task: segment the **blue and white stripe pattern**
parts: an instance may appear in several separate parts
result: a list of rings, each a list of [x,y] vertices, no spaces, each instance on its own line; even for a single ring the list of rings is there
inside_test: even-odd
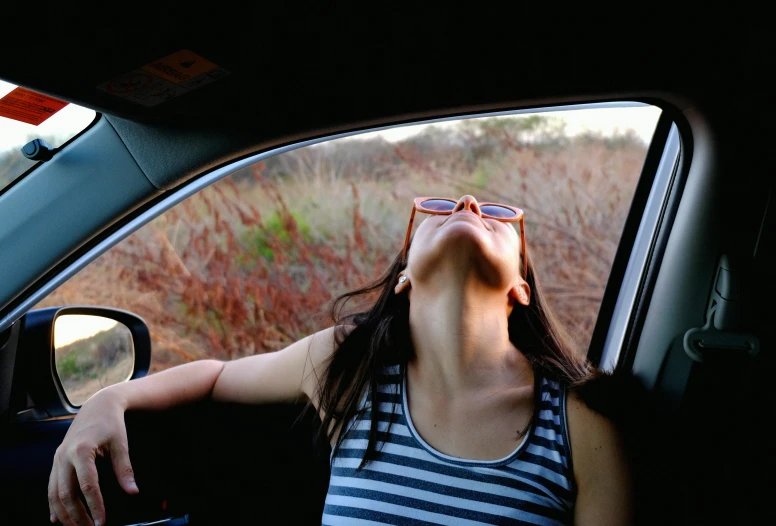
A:
[[[556,525],[571,524],[576,493],[572,471],[565,410],[565,390],[556,382],[542,378],[538,381],[540,402],[532,427],[518,448],[504,459],[489,461],[460,459],[438,452],[425,442],[416,431],[406,409],[408,403],[399,365],[385,369],[378,382],[378,456],[361,470],[357,470],[366,450],[370,425],[368,412],[352,421],[331,463],[331,476],[322,521],[324,526],[365,525],[421,525],[438,524],[471,525],[505,525],[509,524]],[[365,397],[361,407],[370,402]]]

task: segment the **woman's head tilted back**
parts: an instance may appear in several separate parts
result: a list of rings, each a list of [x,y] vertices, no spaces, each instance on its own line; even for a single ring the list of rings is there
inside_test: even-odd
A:
[[[474,294],[481,305],[498,313],[503,309],[510,341],[530,362],[536,372],[570,386],[583,382],[590,376],[592,370],[585,358],[575,352],[568,335],[546,303],[528,255],[522,252],[526,244],[512,222],[499,221],[500,211],[467,195],[443,204],[441,213],[432,213],[420,224],[410,242],[410,226],[408,230],[406,259],[401,251],[387,272],[375,282],[339,297],[332,306],[332,316],[340,329],[336,339],[338,347],[332,357],[320,387],[319,402],[325,416],[320,437],[329,442],[357,412],[360,399],[365,390],[373,394],[377,392],[377,374],[385,365],[406,363],[414,354],[410,333],[410,307],[413,296],[427,307]],[[356,313],[342,314],[346,303],[352,299],[367,298],[380,294],[370,308]],[[377,436],[377,423],[373,420],[364,464],[373,458]]]
[[[520,236],[511,224],[486,216],[489,206],[484,212],[474,197],[466,194],[455,203],[450,202],[451,209],[448,215],[430,215],[420,225],[412,240],[412,248],[408,252],[406,266],[399,274],[407,279],[397,284],[396,293],[409,292],[411,288],[422,291],[425,297],[437,297],[444,301],[444,296],[460,293],[461,289],[468,288],[480,301],[493,302],[494,306],[503,304],[507,315],[511,313],[513,301],[525,306],[530,303],[530,288],[521,273],[523,266]]]

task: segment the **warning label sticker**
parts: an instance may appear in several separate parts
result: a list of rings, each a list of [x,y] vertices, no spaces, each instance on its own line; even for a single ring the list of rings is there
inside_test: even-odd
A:
[[[217,68],[217,65],[203,58],[188,50],[182,50],[145,66],[141,68],[175,84],[181,84],[195,77],[211,71]]]
[[[39,125],[66,106],[68,103],[52,97],[34,92],[25,88],[17,87],[0,99],[0,116],[34,125]]]
[[[144,106],[154,106],[215,81],[229,74],[226,70],[188,50],[182,50],[97,86],[100,90]]]

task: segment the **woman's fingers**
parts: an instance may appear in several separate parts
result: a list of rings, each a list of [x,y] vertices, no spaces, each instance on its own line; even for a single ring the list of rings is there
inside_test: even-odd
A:
[[[105,502],[101,491],[96,463],[96,455],[111,454],[114,470],[123,489],[129,493],[137,493],[127,450],[127,439],[121,400],[108,394],[94,396],[81,406],[79,413],[73,421],[55,455],[49,482],[48,497],[52,522],[58,519],[66,524],[105,524],[106,518]],[[110,393],[108,389],[100,393]]]
[[[70,519],[72,524],[92,526],[92,521],[79,497],[78,482],[75,470],[71,464],[66,462],[59,466],[58,472],[57,489],[57,494],[67,513]]]
[[[111,445],[110,450],[110,455],[113,468],[120,486],[129,494],[135,494],[139,492],[138,488],[135,481],[134,474],[130,461],[128,450],[126,442],[119,442]]]
[[[64,506],[59,498],[58,489],[58,470],[56,458],[55,460],[49,480],[48,493],[48,499],[50,511],[50,519],[52,523],[58,520],[61,523],[66,525],[73,524]]]
[[[74,466],[80,490],[84,496],[87,504],[91,512],[91,516],[96,526],[105,524],[105,511],[103,498],[99,487],[98,474],[95,462],[94,457],[86,455],[75,458]]]
[[[57,519],[64,524],[101,526],[106,523],[104,502],[99,485],[99,478],[95,460],[95,450],[82,445],[77,447],[66,455],[59,450],[55,456],[49,480],[48,495],[50,517],[54,523]],[[111,457],[114,469],[121,486],[129,493],[138,493],[128,455],[128,449],[123,443],[111,448]],[[85,498],[91,517],[80,498],[81,493]]]

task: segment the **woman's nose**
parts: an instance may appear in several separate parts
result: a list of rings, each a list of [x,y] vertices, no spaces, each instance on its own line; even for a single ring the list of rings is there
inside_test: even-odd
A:
[[[467,210],[481,216],[480,208],[477,201],[473,196],[469,195],[463,195],[459,200],[453,210],[453,213],[463,210]]]

